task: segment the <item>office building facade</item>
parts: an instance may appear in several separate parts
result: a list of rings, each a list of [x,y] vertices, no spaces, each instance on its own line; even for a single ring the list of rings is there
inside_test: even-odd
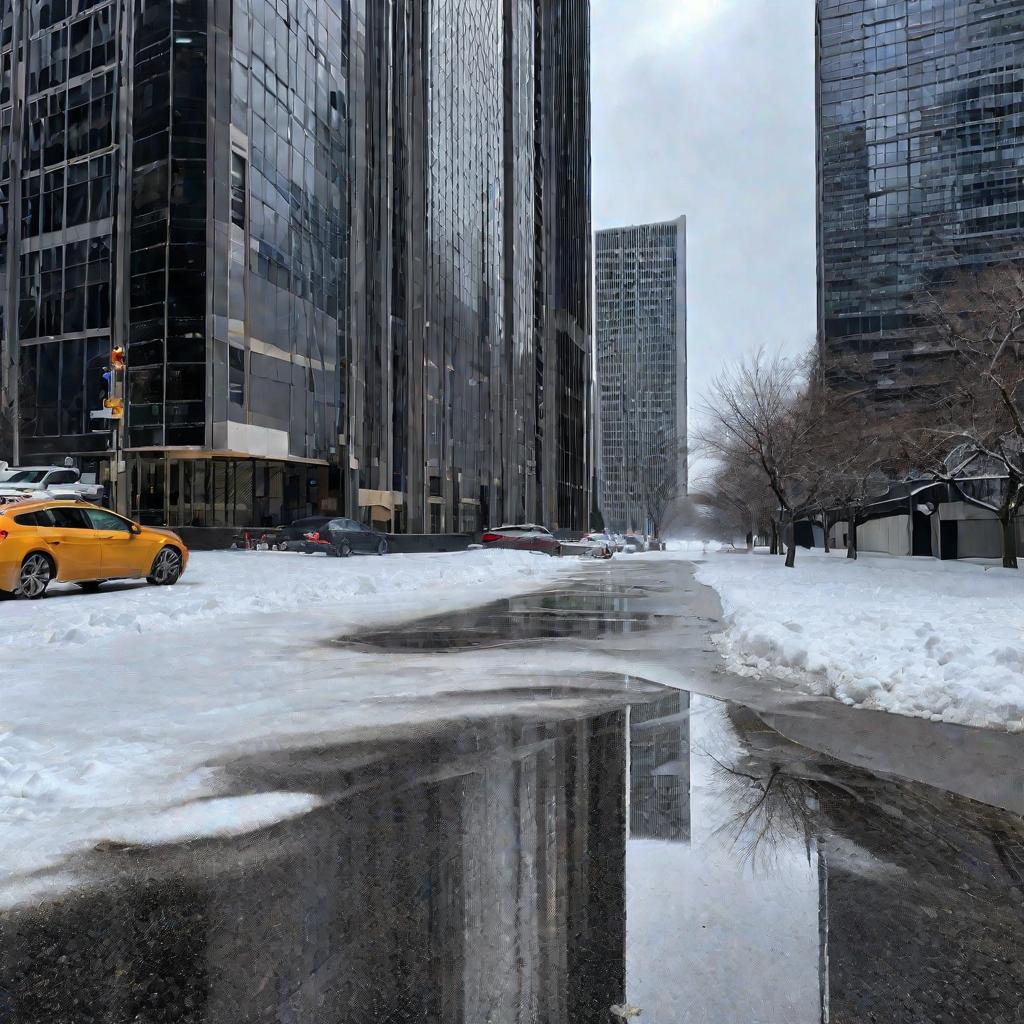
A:
[[[611,530],[647,533],[651,528],[647,496],[652,487],[664,488],[677,497],[687,493],[686,219],[681,217],[674,221],[598,231],[595,246],[596,294],[595,342],[599,423],[598,488],[604,525]]]
[[[853,357],[866,362],[876,397],[904,399],[927,370],[928,343],[915,318],[915,296],[922,288],[940,288],[953,270],[1024,258],[1024,12],[1017,0],[889,0],[817,0],[817,70],[819,339],[826,359]]]
[[[494,520],[540,518],[551,525],[584,525],[588,509],[589,251],[589,26],[585,1],[424,4],[409,0],[0,0],[0,214],[5,398],[18,427],[17,457],[22,463],[69,456],[116,487],[120,507],[148,521],[182,525],[270,525],[315,512],[346,514],[394,531],[447,532],[478,529]],[[110,392],[104,373],[113,345],[125,347],[124,420],[116,432],[90,415]]]
[[[585,529],[589,510],[589,395],[591,362],[589,164],[589,4],[582,0],[514,0],[499,4],[387,0],[367,7],[355,120],[358,130],[353,230],[357,248],[367,254],[353,287],[353,400],[349,418],[352,485],[384,503],[393,495],[396,520],[413,532],[469,531],[499,521],[538,521],[555,528]]]

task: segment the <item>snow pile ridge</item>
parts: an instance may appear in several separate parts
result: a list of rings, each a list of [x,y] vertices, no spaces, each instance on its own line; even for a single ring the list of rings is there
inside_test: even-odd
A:
[[[206,620],[217,621],[239,616],[350,607],[355,599],[373,596],[376,600],[421,593],[428,595],[504,583],[515,588],[521,583],[540,584],[554,576],[565,563],[542,554],[508,550],[481,551],[341,559],[286,553],[249,551],[193,553],[188,571],[174,588],[155,588],[139,582],[109,584],[97,594],[83,595],[75,587],[57,586],[43,602],[4,602],[0,607],[0,646],[53,646],[82,645],[106,637],[129,637],[183,628]]]
[[[1024,576],[971,564],[865,555],[852,562],[841,553],[800,553],[795,570],[785,568],[781,559],[763,554],[712,554],[698,567],[697,578],[719,592],[728,628],[717,640],[732,671],[751,676],[775,675],[854,705],[968,725],[1024,731]]]

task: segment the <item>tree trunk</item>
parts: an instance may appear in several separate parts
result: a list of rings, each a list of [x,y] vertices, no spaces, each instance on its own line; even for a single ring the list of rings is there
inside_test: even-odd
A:
[[[770,555],[776,555],[779,553],[779,533],[776,521],[772,518],[770,526]]]
[[[830,542],[829,533],[830,527],[828,514],[823,511],[822,514],[822,521],[824,537],[824,553],[830,553]]]
[[[753,550],[754,544],[754,536],[752,531],[748,531],[745,538],[747,551],[750,552]]]
[[[857,545],[857,517],[851,509],[848,513],[847,555],[848,559],[856,560],[858,556]]]
[[[1018,562],[1016,548],[1016,534],[1013,514],[1007,509],[1005,514],[1001,508],[999,517],[1001,526],[1002,544],[1002,568],[1018,569]]]
[[[1017,569],[1018,565],[1016,545],[1015,516],[1019,505],[1018,494],[1021,484],[1015,474],[1011,471],[1007,480],[1006,492],[997,514],[1001,527],[1002,551],[1002,568]]]
[[[795,566],[796,546],[791,540],[786,551],[785,566],[791,568]]]

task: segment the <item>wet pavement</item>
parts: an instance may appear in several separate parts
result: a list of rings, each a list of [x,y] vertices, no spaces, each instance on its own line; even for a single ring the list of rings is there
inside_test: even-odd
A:
[[[619,588],[609,582],[592,583],[585,579],[568,589],[555,589],[494,602],[462,612],[428,617],[398,627],[364,632],[354,637],[342,636],[337,642],[348,647],[389,652],[412,651],[431,651],[448,653],[454,650],[489,649],[530,641],[561,639],[593,640],[616,634],[633,633],[650,629],[659,622],[679,615],[646,610],[651,597],[643,587]]]
[[[1018,739],[875,715],[723,674],[708,639],[721,613],[684,564],[617,560],[547,592],[334,641],[337,650],[407,676],[413,703],[417,673],[480,671],[480,691],[431,692],[428,715],[340,740],[232,756],[221,766],[238,794],[291,791],[318,794],[322,805],[306,815],[241,836],[148,847],[105,844],[75,865],[81,887],[47,903],[0,913],[0,1024],[201,1024],[332,1024],[336,1022],[615,1022],[636,1007],[647,1024],[1024,1022],[1024,844]]]

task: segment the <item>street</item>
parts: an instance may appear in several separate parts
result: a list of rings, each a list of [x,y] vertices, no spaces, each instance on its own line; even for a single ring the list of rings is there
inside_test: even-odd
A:
[[[269,658],[281,689],[299,685],[285,670],[304,643],[303,670],[337,683],[337,708],[320,688],[321,721],[290,721],[287,693],[275,711],[275,731],[204,740],[202,768],[219,779],[215,793],[186,804],[189,813],[109,824],[104,838],[28,873],[25,901],[10,888],[0,918],[0,1021],[21,1024],[146,1021],[250,1024],[369,1021],[613,1021],[639,1007],[645,1022],[1004,1021],[1020,1012],[1024,842],[1023,737],[865,710],[728,672],[710,637],[722,629],[719,601],[684,558],[653,555],[596,564],[577,562],[526,592],[396,624],[382,620],[299,639]],[[224,813],[247,808],[229,828]]]
[[[0,1024],[1024,1024],[1024,0],[0,0]]]

